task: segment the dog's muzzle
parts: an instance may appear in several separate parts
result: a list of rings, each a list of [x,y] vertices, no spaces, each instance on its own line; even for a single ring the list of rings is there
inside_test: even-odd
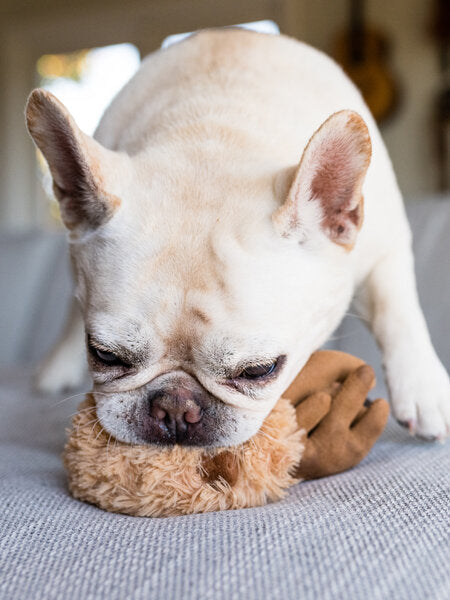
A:
[[[148,400],[147,426],[160,443],[182,443],[201,434],[204,400],[192,391],[180,388],[153,391]]]
[[[133,419],[133,426],[137,435],[143,442],[151,444],[168,445],[178,444],[190,446],[213,446],[218,444],[230,423],[230,410],[219,400],[213,396],[206,390],[192,377],[186,375],[154,382],[153,389],[147,389],[146,395],[141,401]]]

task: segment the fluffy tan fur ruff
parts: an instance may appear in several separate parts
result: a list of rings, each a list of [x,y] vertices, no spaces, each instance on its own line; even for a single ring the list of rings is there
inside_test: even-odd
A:
[[[94,398],[88,395],[74,418],[64,453],[64,463],[68,472],[70,490],[74,497],[97,505],[106,510],[134,515],[159,517],[257,506],[281,498],[289,486],[300,480],[292,475],[303,453],[302,433],[297,426],[295,411],[289,400],[281,398],[269,415],[258,433],[248,441],[234,448],[218,449],[208,453],[203,449],[175,446],[167,448],[141,445],[132,446],[113,439],[98,424]],[[220,455],[232,461],[233,476],[227,478],[226,468],[222,476]],[[208,473],[205,466],[216,458],[218,467]]]

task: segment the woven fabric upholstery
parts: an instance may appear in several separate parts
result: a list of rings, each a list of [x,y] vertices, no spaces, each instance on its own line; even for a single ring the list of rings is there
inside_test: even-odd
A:
[[[242,599],[368,599],[442,600],[450,598],[449,546],[450,456],[448,445],[431,445],[412,440],[393,422],[370,454],[356,469],[330,478],[296,485],[283,501],[262,508],[162,519],[149,519],[110,514],[70,498],[60,458],[65,428],[78,399],[55,404],[59,400],[36,397],[30,393],[29,380],[22,372],[9,372],[4,378],[0,400],[2,406],[0,468],[0,599],[109,599]]]

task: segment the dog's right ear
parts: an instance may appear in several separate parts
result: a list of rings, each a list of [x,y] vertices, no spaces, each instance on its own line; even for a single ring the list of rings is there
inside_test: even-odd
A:
[[[284,238],[297,242],[301,242],[315,235],[320,231],[331,241],[347,250],[352,250],[363,221],[363,204],[362,187],[371,157],[371,142],[367,126],[361,116],[354,111],[342,110],[330,116],[314,133],[305,148],[299,165],[290,172],[290,188],[285,201],[273,214],[272,219],[277,232]]]
[[[26,108],[26,120],[28,129],[34,141],[43,154],[49,166],[53,181],[53,190],[60,205],[61,215],[65,226],[70,230],[85,231],[97,228],[108,220],[120,204],[120,199],[106,191],[105,165],[114,161],[115,153],[106,149],[92,138],[81,131],[63,104],[49,92],[42,89],[35,89],[29,97]]]

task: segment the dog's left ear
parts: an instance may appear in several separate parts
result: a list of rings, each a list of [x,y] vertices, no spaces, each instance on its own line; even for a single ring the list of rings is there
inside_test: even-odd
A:
[[[294,171],[293,178],[287,198],[282,206],[275,211],[272,218],[276,229],[283,238],[291,239],[301,242],[311,237],[319,227],[331,241],[348,249],[352,249],[363,220],[363,208],[362,185],[371,158],[371,142],[367,126],[361,117],[355,112],[345,109],[330,116],[312,136],[305,149],[299,165]]]

